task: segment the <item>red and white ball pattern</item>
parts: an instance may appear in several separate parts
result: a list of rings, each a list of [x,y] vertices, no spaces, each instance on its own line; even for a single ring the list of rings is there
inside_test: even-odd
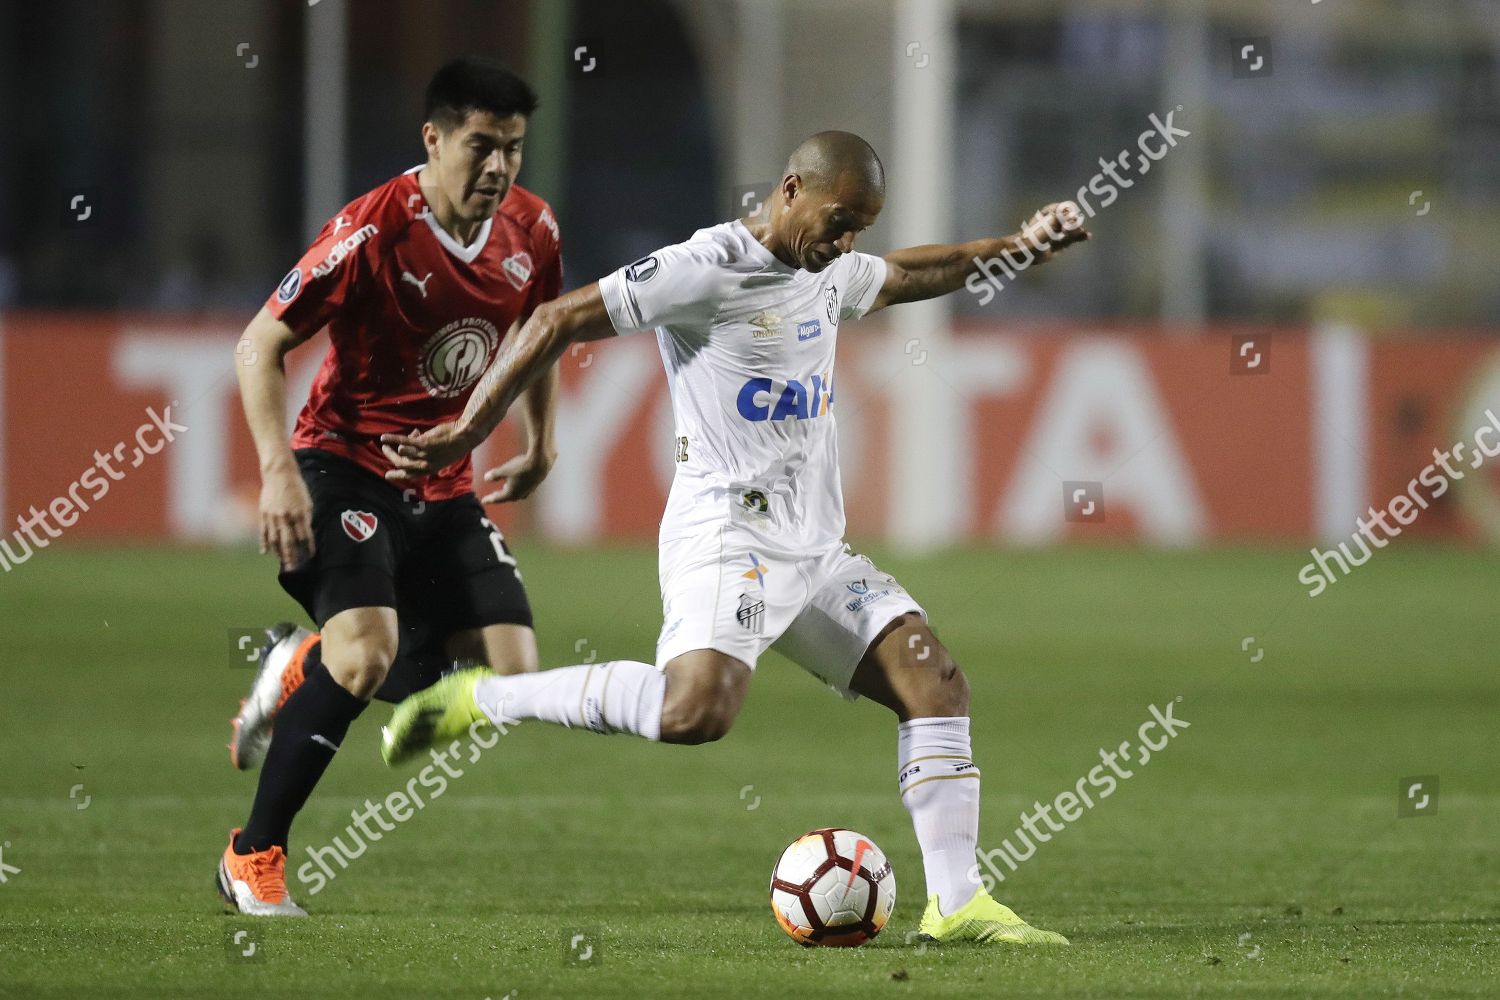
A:
[[[828,828],[811,831],[788,845],[773,870],[770,888],[771,907],[779,925],[792,939],[805,946],[855,947],[873,939],[887,922],[894,906],[896,888],[891,866],[883,853],[870,839],[852,830]]]

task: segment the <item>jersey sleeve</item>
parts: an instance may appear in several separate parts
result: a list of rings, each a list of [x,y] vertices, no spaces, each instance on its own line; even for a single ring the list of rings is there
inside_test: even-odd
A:
[[[600,292],[616,333],[623,334],[666,326],[708,326],[717,314],[720,303],[720,277],[724,272],[711,244],[688,242],[664,248],[606,276],[599,281]]]
[[[558,297],[563,287],[563,266],[561,253],[560,232],[555,218],[549,206],[545,206],[531,228],[532,243],[538,258],[538,273],[530,291],[525,314],[529,314],[541,305]]]
[[[269,312],[299,334],[310,337],[324,326],[350,299],[359,276],[370,273],[380,240],[389,238],[390,221],[379,218],[379,201],[373,192],[348,205],[322,228],[299,262],[283,279],[265,304]]]
[[[840,319],[857,319],[863,317],[875,303],[887,276],[888,267],[883,257],[857,252],[852,252],[841,256],[839,263],[844,269],[845,273],[841,280]]]

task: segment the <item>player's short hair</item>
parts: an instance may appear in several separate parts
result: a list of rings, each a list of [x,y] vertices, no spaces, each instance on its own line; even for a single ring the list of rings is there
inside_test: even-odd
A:
[[[523,80],[498,61],[482,57],[465,56],[453,59],[438,69],[428,85],[425,102],[425,119],[443,131],[448,131],[462,124],[470,113],[477,110],[489,112],[501,118],[517,114],[530,118],[539,103],[536,92]]]

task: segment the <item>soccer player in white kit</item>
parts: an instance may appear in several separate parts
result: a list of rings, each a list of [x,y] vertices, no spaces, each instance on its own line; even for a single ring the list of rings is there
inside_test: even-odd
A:
[[[676,471],[660,532],[660,582],[665,613],[654,664],[617,660],[503,677],[483,668],[456,674],[399,705],[385,733],[384,756],[393,763],[463,734],[473,722],[533,719],[675,743],[701,743],[723,738],[739,711],[759,655],[772,646],[847,697],[863,695],[897,713],[899,786],[921,849],[929,898],[919,932],[935,940],[1067,944],[1062,935],[1033,928],[988,895],[974,876],[981,776],[971,756],[966,677],[927,625],[927,614],[897,581],[848,548],[837,458],[835,348],[840,326],[883,307],[955,292],[986,261],[1004,254],[1018,270],[1088,236],[1076,205],[1048,205],[1012,236],[955,245],[913,247],[878,257],[853,251],[856,235],[874,222],[884,203],[885,171],[871,146],[850,132],[824,132],[807,139],[793,154],[767,214],[708,228],[539,308],[482,377],[461,420],[417,435],[384,437],[395,480],[426,475],[462,457],[493,430],[517,396],[574,342],[654,329],[669,379],[676,429]]]

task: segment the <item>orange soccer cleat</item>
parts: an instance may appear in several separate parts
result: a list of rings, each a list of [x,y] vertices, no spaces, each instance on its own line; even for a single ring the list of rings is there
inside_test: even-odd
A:
[[[285,876],[286,857],[284,849],[279,846],[242,855],[235,852],[234,841],[240,830],[231,831],[229,843],[221,859],[216,878],[217,887],[227,906],[247,916],[307,916],[306,912],[294,903],[286,889]]]

